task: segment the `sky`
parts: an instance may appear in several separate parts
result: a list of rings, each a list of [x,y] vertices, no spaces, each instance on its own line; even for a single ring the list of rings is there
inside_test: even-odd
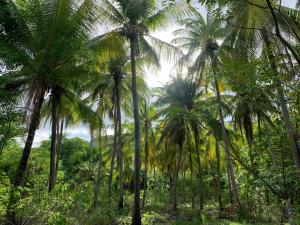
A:
[[[160,70],[154,73],[149,69],[146,70],[145,78],[147,83],[151,87],[157,87],[161,86],[165,84],[170,80],[172,71],[173,64],[167,61],[162,59],[161,62],[161,66]],[[75,127],[68,127],[65,132],[69,138],[78,137],[86,140],[90,140],[89,130],[87,126],[82,124]],[[49,139],[50,135],[50,129],[49,124],[44,124],[42,122],[40,128],[37,130],[34,141],[34,146],[37,146],[40,142],[44,140]],[[162,30],[158,31],[152,34],[155,37],[166,42],[171,42],[173,38],[172,32],[179,28],[174,25],[169,27]],[[295,5],[297,0],[282,0],[282,5],[287,6],[293,8]],[[199,5],[199,9],[202,15],[206,14],[205,8]],[[112,128],[108,127],[106,132],[109,134],[113,134]],[[109,124],[106,125],[109,126]]]

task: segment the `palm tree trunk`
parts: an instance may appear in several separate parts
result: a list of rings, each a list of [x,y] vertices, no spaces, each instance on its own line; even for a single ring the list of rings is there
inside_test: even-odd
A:
[[[88,179],[91,180],[92,180],[93,174],[92,164],[93,150],[94,134],[94,130],[90,128],[90,138],[88,158],[89,158],[88,169]]]
[[[136,34],[133,34],[130,38],[131,59],[132,81],[132,91],[133,103],[134,117],[135,139],[135,143],[134,166],[134,172],[135,170],[134,179],[134,203],[133,210],[132,225],[141,225],[140,201],[140,172],[141,168],[140,155],[140,125],[139,116],[138,101],[138,97],[136,83],[136,46],[137,38]]]
[[[142,203],[142,208],[146,207],[145,206],[147,185],[148,165],[149,151],[148,134],[148,123],[147,112],[145,112],[146,116],[145,121],[145,160],[144,164],[145,168],[144,175],[144,189]],[[145,111],[147,110],[145,106]]]
[[[193,164],[192,159],[191,148],[189,153],[190,169],[190,173],[191,171],[190,180],[190,186],[192,197],[191,195],[192,205],[193,210],[195,207],[195,197],[194,199],[195,194],[194,191],[193,178],[194,174],[193,176]]]
[[[56,94],[55,89],[51,96],[52,112],[52,116],[51,114],[52,120],[52,126],[51,137],[50,156],[50,166],[49,183],[48,192],[50,193],[54,187],[55,186],[56,168],[56,148],[57,132],[57,128],[58,108],[58,97]]]
[[[97,178],[94,191],[94,199],[92,208],[96,208],[98,203],[98,197],[101,181],[101,176],[102,158],[102,138],[101,133],[102,129],[102,125],[101,123],[99,130],[100,130],[99,133],[98,141],[99,145],[99,154],[98,165]]]
[[[183,167],[182,171],[183,169],[182,174],[182,185],[183,199],[184,204],[186,201],[186,177],[185,162],[185,156],[183,156]]]
[[[60,127],[59,136],[57,146],[57,153],[56,162],[56,166],[55,170],[56,168],[55,175],[55,179],[56,181],[58,172],[59,168],[59,162],[61,151],[61,147],[63,135],[64,119],[63,117],[61,120]]]
[[[230,186],[232,194],[233,200],[235,202],[239,203],[239,195],[233,168],[231,155],[230,151],[230,147],[229,140],[225,125],[223,113],[221,103],[221,97],[219,87],[216,71],[214,71],[214,76],[215,88],[217,96],[217,102],[219,114],[221,125],[223,138],[225,146],[225,150],[227,165],[230,181],[231,185]],[[215,68],[216,70],[216,63],[214,63]]]
[[[204,207],[204,187],[203,174],[201,162],[199,146],[200,141],[199,140],[199,131],[197,127],[195,125],[194,130],[194,136],[196,151],[196,155],[197,159],[198,169],[200,185],[200,198],[199,207],[199,211],[200,219],[202,215],[202,211]]]
[[[216,153],[217,165],[217,195],[219,207],[219,211],[222,211],[223,209],[222,197],[221,188],[221,181],[220,166],[220,162],[221,162],[220,158],[220,154],[218,142],[216,139],[216,147],[215,145],[216,149]]]
[[[35,134],[40,122],[40,116],[42,105],[44,101],[44,96],[45,92],[43,91],[42,90],[40,94],[37,98],[36,96],[33,112],[31,116],[28,133],[24,148],[22,154],[16,173],[15,177],[10,193],[9,202],[7,208],[6,217],[7,221],[7,225],[16,224],[15,211],[14,205],[18,202],[15,196],[15,192],[19,186],[21,186],[23,182],[31,150]]]
[[[111,202],[112,194],[112,183],[114,167],[115,159],[116,155],[116,151],[117,133],[117,117],[116,108],[114,108],[114,135],[113,146],[111,158],[110,172],[109,176],[108,189],[108,196],[109,202]]]
[[[178,178],[180,167],[181,160],[183,149],[183,144],[180,144],[179,147],[179,155],[178,159],[176,159],[175,171],[173,185],[172,183],[173,195],[173,199],[172,210],[176,212],[177,210],[177,188]]]
[[[119,82],[120,76],[118,76],[115,81],[115,86],[116,100],[118,128],[118,156],[119,164],[118,162],[119,170],[119,192],[118,209],[122,209],[124,206],[124,197],[123,182],[124,178],[123,165],[123,161],[122,140],[122,123],[121,118],[120,99],[120,92],[119,88],[120,86]]]
[[[275,78],[275,82],[277,86],[277,92],[281,109],[283,121],[285,125],[287,133],[287,135],[290,145],[292,153],[295,166],[296,167],[299,179],[300,179],[300,156],[297,147],[296,135],[295,130],[292,123],[290,114],[288,109],[287,102],[285,97],[284,92],[280,78],[279,71],[276,62],[275,57],[271,49],[271,44],[266,34],[263,33],[263,36],[267,51],[268,58],[270,62],[271,67],[276,77]]]

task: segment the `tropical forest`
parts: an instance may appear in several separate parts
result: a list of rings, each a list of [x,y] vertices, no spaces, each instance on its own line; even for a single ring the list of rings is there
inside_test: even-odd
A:
[[[300,1],[296,0],[0,0],[0,225],[296,225],[300,225]]]

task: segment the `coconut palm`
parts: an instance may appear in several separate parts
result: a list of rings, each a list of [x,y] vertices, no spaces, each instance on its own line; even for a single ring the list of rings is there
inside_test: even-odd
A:
[[[258,1],[259,5],[264,7],[258,7],[257,4],[241,4],[237,2],[233,3],[230,7],[233,12],[238,12],[228,22],[229,26],[233,27],[233,32],[231,33],[235,36],[233,46],[238,50],[242,46],[249,52],[257,52],[259,49],[264,51],[270,65],[273,75],[273,82],[276,83],[278,98],[282,116],[286,129],[295,165],[298,171],[300,171],[300,157],[297,146],[297,141],[295,138],[295,130],[289,110],[287,100],[282,83],[282,79],[278,65],[278,62],[275,56],[274,46],[286,46],[297,60],[297,53],[293,52],[294,47],[286,45],[292,45],[285,42],[283,34],[286,34],[290,36],[294,36],[295,42],[299,42],[297,34],[298,34],[299,30],[297,26],[295,26],[298,22],[295,15],[299,15],[298,11],[286,7],[282,7],[282,10],[277,10],[278,6],[272,1],[266,0],[268,1]],[[266,7],[271,10],[266,11]],[[273,35],[274,29],[276,36]],[[291,14],[295,16],[287,16]],[[253,43],[250,45],[245,43]],[[249,29],[250,27],[256,29]]]
[[[204,204],[204,191],[203,170],[202,161],[200,155],[200,142],[201,128],[206,127],[219,138],[220,136],[218,130],[220,127],[218,122],[213,118],[211,114],[206,108],[206,104],[201,98],[203,91],[193,79],[176,77],[171,83],[160,89],[158,93],[158,98],[156,104],[162,108],[158,110],[157,116],[163,117],[162,128],[162,133],[160,138],[160,142],[165,141],[177,144],[179,152],[178,159],[176,161],[176,165],[174,177],[173,192],[173,209],[176,210],[177,206],[177,188],[176,190],[178,174],[182,159],[185,143],[190,150],[191,137],[193,136],[195,145],[196,160],[198,167],[200,194],[199,214],[201,216]]]
[[[239,203],[239,195],[233,168],[229,139],[224,120],[224,116],[222,106],[222,102],[220,90],[220,79],[218,71],[219,64],[220,62],[218,53],[219,49],[219,45],[217,41],[224,39],[224,31],[221,20],[213,17],[209,12],[207,15],[206,21],[199,12],[195,8],[194,13],[194,17],[179,21],[184,27],[174,32],[177,37],[173,41],[173,43],[183,48],[187,49],[188,53],[183,58],[183,62],[192,61],[191,70],[193,72],[200,72],[200,80],[202,75],[200,71],[204,69],[207,64],[210,65],[210,68],[213,75],[213,83],[216,95],[218,112],[222,127],[223,139],[225,146],[225,151],[232,192],[235,201]]]
[[[153,128],[153,121],[156,111],[154,106],[150,104],[150,100],[148,99],[149,100],[145,100],[144,106],[142,110],[141,111],[141,120],[143,121],[142,134],[143,132],[144,153],[144,182],[144,189],[142,201],[142,208],[144,208],[146,204],[146,196],[148,177],[148,171],[150,155],[151,151],[155,151],[155,140],[156,140],[155,136],[155,132]]]
[[[122,148],[123,144],[122,137],[122,124],[121,109],[127,116],[131,117],[130,104],[132,100],[130,96],[131,89],[131,85],[129,73],[130,65],[126,49],[122,44],[120,44],[117,55],[110,56],[104,64],[104,67],[98,76],[89,83],[89,86],[93,87],[91,96],[94,100],[98,96],[106,96],[106,99],[110,99],[107,108],[114,123],[114,142],[112,151],[111,168],[109,177],[108,196],[111,200],[112,188],[112,183],[114,164],[116,153],[118,157],[119,183],[119,192],[118,208],[122,209],[124,205],[123,178],[123,153]],[[141,76],[137,76],[138,90],[138,94],[141,98],[147,89],[145,82]],[[141,71],[141,68],[137,68]]]
[[[48,1],[27,1],[23,2],[7,1],[1,1],[1,7],[0,11],[1,19],[1,30],[0,34],[1,38],[0,46],[1,50],[0,57],[3,63],[10,69],[1,78],[4,88],[11,91],[23,92],[26,97],[28,104],[32,110],[28,133],[23,152],[16,174],[11,193],[10,201],[7,213],[7,217],[8,223],[15,223],[15,215],[12,207],[15,203],[14,194],[14,190],[23,183],[25,173],[36,129],[38,128],[40,119],[40,113],[46,93],[65,81],[66,76],[77,74],[75,67],[85,61],[79,61],[84,52],[82,51],[85,41],[89,39],[94,28],[97,8],[93,1],[85,1],[78,4],[73,1],[68,1],[63,4],[58,1],[46,0]]]
[[[118,0],[112,1],[104,0],[100,2],[102,14],[101,20],[113,30],[113,33],[126,39],[130,44],[130,55],[132,79],[132,88],[133,110],[135,129],[135,158],[134,162],[135,166],[134,201],[132,224],[141,225],[140,204],[140,171],[141,167],[140,156],[140,125],[138,105],[139,101],[138,99],[136,79],[136,57],[139,56],[147,55],[148,60],[159,66],[159,61],[155,49],[151,46],[151,42],[170,50],[166,53],[174,52],[172,47],[171,49],[169,45],[150,35],[149,32],[167,25],[171,18],[170,15],[178,15],[180,7],[174,7],[160,8],[156,0],[142,0],[138,1],[132,0]]]

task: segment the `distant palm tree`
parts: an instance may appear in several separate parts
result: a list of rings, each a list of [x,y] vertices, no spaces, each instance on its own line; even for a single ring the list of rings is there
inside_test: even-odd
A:
[[[162,133],[159,142],[166,141],[169,143],[175,143],[178,147],[179,153],[177,161],[174,175],[173,194],[173,210],[177,210],[177,179],[181,161],[186,159],[182,159],[183,149],[185,144],[190,148],[190,138],[193,136],[195,144],[196,161],[198,166],[198,170],[200,181],[200,202],[199,213],[201,216],[204,203],[204,185],[202,164],[200,156],[200,151],[199,147],[200,143],[200,136],[201,134],[200,129],[204,126],[208,128],[218,137],[221,137],[218,131],[220,127],[218,122],[206,108],[206,104],[201,97],[203,92],[196,82],[192,79],[178,77],[173,79],[171,83],[159,89],[157,96],[158,97],[156,104],[162,108],[157,113],[157,117],[162,117]]]
[[[111,199],[112,191],[112,182],[114,166],[115,157],[118,156],[119,176],[119,187],[118,191],[119,195],[118,206],[119,209],[123,208],[124,204],[123,179],[123,169],[124,165],[122,145],[123,145],[122,136],[122,123],[121,110],[128,116],[131,116],[130,105],[132,100],[131,95],[131,82],[129,74],[130,72],[130,63],[129,58],[127,55],[127,49],[120,43],[117,54],[109,57],[107,61],[103,63],[105,68],[100,68],[99,76],[96,76],[88,85],[91,90],[91,94],[90,98],[97,100],[100,108],[101,108],[101,101],[107,100],[106,107],[107,109],[105,113],[108,113],[114,122],[114,141],[111,160],[111,167],[109,176],[108,195],[109,199]],[[138,94],[141,98],[147,89],[145,82],[141,76],[137,76],[138,90]],[[138,68],[141,73],[141,68]],[[102,97],[98,99],[99,96],[103,96]]]
[[[58,1],[49,0],[45,1],[25,1],[19,2],[5,0],[0,2],[0,49],[1,47],[0,57],[1,61],[5,64],[8,69],[1,78],[2,87],[10,91],[24,93],[32,110],[28,133],[22,155],[13,184],[7,214],[8,224],[16,224],[14,206],[16,202],[14,192],[23,182],[25,173],[36,129],[38,128],[40,119],[40,114],[46,93],[52,92],[56,86],[78,74],[76,67],[83,62],[83,50],[84,44],[90,37],[97,21],[96,16],[97,7],[93,1],[84,1],[79,4],[72,1],[66,1],[63,5]]]
[[[143,121],[143,125],[142,129],[144,146],[144,185],[144,189],[142,201],[142,208],[144,208],[146,204],[146,194],[148,182],[148,172],[149,162],[151,150],[154,151],[153,146],[155,149],[155,140],[156,140],[155,136],[155,132],[153,128],[153,123],[152,125],[155,116],[156,110],[153,104],[150,104],[150,100],[148,99],[149,100],[145,100],[144,106],[141,111],[141,120]]]
[[[208,67],[213,75],[213,83],[215,90],[217,102],[217,107],[222,129],[223,139],[225,146],[225,151],[232,192],[233,193],[234,201],[239,202],[239,197],[237,184],[233,168],[230,145],[229,139],[224,120],[224,115],[222,107],[222,102],[219,83],[220,79],[218,71],[219,63],[219,45],[217,41],[224,39],[224,30],[222,26],[222,21],[208,13],[206,21],[196,9],[194,9],[194,16],[195,17],[179,21],[183,28],[173,32],[176,36],[172,43],[173,43],[180,47],[187,49],[187,55],[183,57],[182,62],[192,61],[191,72],[196,73],[200,82],[202,81],[203,69]]]

